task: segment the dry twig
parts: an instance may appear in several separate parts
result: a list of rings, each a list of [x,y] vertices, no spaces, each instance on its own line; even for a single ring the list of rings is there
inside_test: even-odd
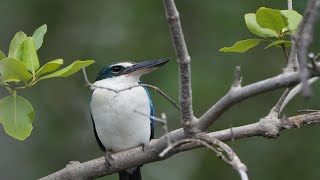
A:
[[[188,143],[192,143],[197,144],[197,145],[206,147],[212,151],[216,153],[217,156],[221,158],[224,162],[231,166],[232,168],[238,172],[242,180],[248,180],[248,176],[246,172],[247,171],[247,167],[241,162],[239,157],[236,154],[228,145],[221,141],[213,137],[208,136],[204,133],[199,133],[193,138],[188,138],[180,140],[174,143],[168,145],[159,155],[160,157],[164,157],[169,151],[182,145]],[[212,145],[218,146],[218,148],[216,148]],[[227,156],[226,156],[222,153],[225,152]],[[220,149],[224,150],[222,151],[218,150]]]

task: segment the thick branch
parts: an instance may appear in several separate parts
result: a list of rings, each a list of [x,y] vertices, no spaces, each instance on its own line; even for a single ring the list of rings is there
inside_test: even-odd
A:
[[[167,141],[165,137],[149,142],[144,149],[144,150],[140,147],[117,153],[113,155],[115,162],[109,170],[105,164],[105,159],[104,157],[81,163],[74,163],[61,170],[41,179],[44,180],[67,179],[91,179],[114,173],[132,167],[148,163],[165,159],[177,153],[200,147],[198,144],[194,143],[185,144],[169,152],[165,157],[161,158],[157,155],[167,146]],[[212,137],[216,138],[222,141],[227,141],[231,140],[256,136],[266,136],[268,129],[261,125],[260,122],[232,128],[232,131],[228,129],[206,134]],[[295,116],[290,118],[284,119],[282,124],[279,130],[298,128],[311,125],[318,124],[320,123],[320,112],[313,113]],[[169,135],[173,140],[173,137],[180,138],[178,137],[184,134],[182,128],[169,133]]]
[[[192,129],[192,123],[194,116],[193,116],[191,84],[191,72],[190,65],[191,59],[188,53],[187,47],[185,42],[184,37],[181,26],[179,13],[175,5],[174,0],[163,0],[165,8],[167,21],[169,26],[176,53],[178,59],[179,67],[179,82],[180,108],[180,118],[182,126],[187,134],[191,133]]]
[[[299,82],[300,80],[300,74],[296,72],[284,72],[284,73],[274,77],[261,81],[242,87],[236,89],[232,89],[221,99],[214,105],[205,113],[199,119],[197,127],[201,130],[207,130],[223,113],[234,105],[250,97],[266,92],[283,87],[289,87]]]
[[[300,76],[303,87],[302,89],[302,93],[306,96],[310,96],[311,94],[311,90],[309,85],[307,81],[309,74],[308,75],[309,72],[307,68],[307,57],[309,49],[311,43],[313,38],[314,27],[318,16],[318,12],[320,8],[320,0],[309,0],[307,7],[304,14],[304,17],[302,21],[299,26],[298,31],[295,37],[296,43],[300,43],[298,45],[298,51],[297,51],[299,67],[300,67]]]

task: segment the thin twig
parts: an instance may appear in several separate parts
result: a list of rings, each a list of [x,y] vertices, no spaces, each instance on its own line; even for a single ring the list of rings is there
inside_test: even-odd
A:
[[[163,128],[165,135],[167,139],[167,144],[170,145],[171,144],[171,140],[169,134],[168,136],[169,132],[168,127],[167,118],[165,113],[161,113],[161,119],[166,123],[163,124]]]
[[[288,10],[292,10],[293,8],[292,0],[287,0],[288,8]]]
[[[169,132],[168,129],[168,125],[166,115],[165,113],[161,113],[161,118],[159,118],[155,116],[149,115],[142,112],[140,112],[136,110],[134,110],[134,112],[146,117],[149,117],[154,120],[158,122],[162,123],[163,127],[162,125],[164,132],[164,136],[166,136],[168,145],[172,144],[171,143],[170,137],[168,136]]]
[[[304,110],[298,110],[297,112],[301,113],[305,113],[308,112],[306,113],[315,112],[320,112],[320,110],[306,109],[302,109]]]
[[[180,110],[180,108],[177,103],[166,94],[159,88],[155,86],[147,84],[139,84],[135,85],[125,88],[117,90],[115,89],[110,88],[103,86],[99,86],[94,84],[89,81],[86,72],[85,67],[82,68],[82,69],[86,84],[87,85],[91,87],[102,89],[108,90],[117,93],[119,93],[123,91],[130,90],[137,87],[146,87],[150,88],[154,90],[161,95],[170,102],[173,106],[179,110]]]
[[[288,64],[289,60],[289,56],[285,46],[284,44],[285,43],[281,44],[282,49],[283,49],[287,62]]]
[[[294,37],[291,37],[291,49],[288,61],[288,63],[285,69],[284,70],[285,72],[289,72],[296,71],[299,69],[298,62],[297,53],[298,49],[297,47],[297,43],[294,39]]]
[[[167,21],[169,26],[174,46],[178,61],[179,65],[179,90],[180,108],[181,106],[180,113],[180,120],[183,127],[187,135],[188,134],[192,134],[193,132],[192,126],[194,118],[193,111],[192,103],[191,82],[191,70],[190,65],[191,59],[188,52],[181,26],[179,13],[177,10],[174,0],[163,0],[164,5],[166,14]]]
[[[236,170],[239,174],[242,180],[248,180],[247,169],[246,165],[242,163],[240,159],[232,149],[225,143],[216,138],[213,138],[204,133],[201,133],[197,134],[197,138],[204,141],[205,141],[210,144],[215,145],[216,145],[224,151],[228,156],[230,165],[232,166],[234,170]]]
[[[150,117],[150,119],[154,120],[163,124],[166,124],[167,123],[166,120],[164,120],[155,116],[154,116],[147,114],[144,113],[136,110],[133,110],[133,112],[141,115],[146,117]]]
[[[193,138],[187,138],[175,142],[169,145],[159,153],[159,157],[164,157],[167,153],[175,148],[176,148],[184,144],[191,143],[196,143],[196,144],[204,146],[215,152],[217,155],[219,157],[228,164],[230,164],[230,162],[220,151],[215,148],[211,146],[207,143],[206,142],[199,139]]]
[[[285,71],[293,71],[297,70],[298,66],[297,61],[297,47],[293,38],[291,36],[291,42],[292,46],[291,47],[291,51],[289,57],[287,54],[289,53],[286,53],[287,59],[287,68],[286,66]],[[288,10],[293,10],[293,5],[292,0],[287,0]]]
[[[272,109],[272,111],[276,112],[278,115],[280,114],[281,110],[281,108],[290,91],[292,89],[288,88],[287,88],[283,94],[282,94],[280,98],[276,104]]]
[[[241,72],[240,66],[237,66],[235,69],[234,75],[234,79],[232,85],[231,89],[232,88],[234,88],[241,87],[242,78],[240,74]]]
[[[189,143],[195,143],[202,146],[206,147],[216,153],[218,157],[220,157],[223,161],[229,165],[231,165],[239,174],[242,180],[248,180],[248,177],[246,172],[247,170],[246,166],[243,164],[235,153],[228,145],[217,139],[209,136],[203,133],[200,133],[195,136],[195,138],[188,138],[180,140],[167,146],[159,155],[160,157],[164,157],[169,151],[184,144]],[[211,145],[216,145],[226,153],[228,157],[225,156],[221,151]]]
[[[300,84],[296,86],[292,89],[291,89],[289,93],[283,102],[280,108],[279,114],[280,113],[281,113],[285,107],[297,94],[301,92],[302,86],[301,82]],[[315,82],[320,78],[318,77],[314,77],[310,79],[309,78],[308,83],[309,85]]]

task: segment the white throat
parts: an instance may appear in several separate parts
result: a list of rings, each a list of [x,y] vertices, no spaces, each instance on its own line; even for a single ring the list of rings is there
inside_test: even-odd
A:
[[[139,80],[141,76],[121,75],[122,76],[118,76],[101,80],[95,82],[94,85],[103,87],[110,88],[116,90],[122,90],[120,89],[128,88],[132,86],[138,85],[139,81]],[[91,89],[93,90],[97,88],[97,87],[92,86]]]

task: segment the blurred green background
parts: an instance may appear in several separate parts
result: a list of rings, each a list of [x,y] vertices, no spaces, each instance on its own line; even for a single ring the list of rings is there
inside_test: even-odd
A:
[[[176,60],[165,18],[162,1],[141,0],[137,1],[95,0],[90,1],[60,0],[1,0],[0,13],[0,49],[7,53],[10,41],[16,32],[21,30],[31,35],[36,28],[43,24],[48,24],[48,30],[44,44],[39,52],[40,63],[43,64],[56,58],[63,58],[66,65],[77,59],[93,59],[97,62],[87,69],[89,78],[93,81],[97,73],[104,65],[120,61],[141,61],[164,57]],[[204,0],[199,1],[183,0],[176,0],[177,6],[180,12],[185,35],[192,61],[193,102],[195,114],[198,117],[224,95],[229,89],[235,66],[241,65],[244,85],[281,73],[285,63],[284,55],[280,48],[271,48],[264,51],[261,45],[245,54],[235,54],[219,53],[218,48],[231,45],[238,40],[254,37],[246,28],[243,17],[245,13],[254,12],[261,6],[282,9],[287,9],[286,0],[226,0],[222,1]],[[6,180],[17,179],[25,180],[40,178],[65,167],[70,160],[85,161],[102,156],[94,137],[89,112],[89,102],[91,91],[85,84],[81,72],[71,77],[64,79],[52,79],[41,82],[33,88],[20,93],[32,103],[36,112],[33,132],[27,140],[21,142],[6,135],[2,127],[0,129],[0,179]],[[251,179],[267,180],[274,179],[320,179],[319,164],[320,155],[319,126],[315,126],[282,132],[278,139],[250,138],[229,143],[248,167]],[[167,160],[145,165],[142,170],[144,179],[156,180],[165,179],[175,180],[196,179],[240,179],[234,171],[205,148],[178,154]],[[239,104],[223,115],[210,130],[217,130],[255,122],[268,113],[283,91],[283,89],[255,97]],[[174,99],[178,101],[178,70],[176,61],[172,61],[161,69],[143,78],[144,82],[158,86]],[[307,101],[300,96],[295,98],[284,111],[287,116],[295,115],[299,109],[319,109],[319,100],[320,88],[318,82],[313,87],[314,97]],[[167,114],[171,131],[179,127],[178,112],[169,103],[156,93],[151,92],[157,115],[163,111]],[[319,27],[317,27],[312,51],[316,53],[320,52]],[[296,0],[293,7],[302,14],[306,4],[306,0]],[[157,125],[157,138],[163,133],[160,125]],[[117,179],[117,175],[113,175],[100,179]],[[2,90],[0,96],[3,97],[7,94]]]

